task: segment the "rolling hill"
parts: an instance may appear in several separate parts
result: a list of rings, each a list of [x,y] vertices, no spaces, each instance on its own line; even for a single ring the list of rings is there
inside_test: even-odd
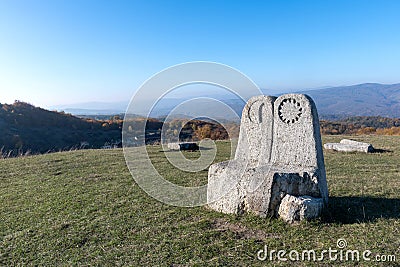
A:
[[[21,155],[28,153],[42,153],[62,150],[113,147],[122,147],[122,117],[99,115],[82,118],[61,112],[49,111],[17,100],[14,104],[0,104],[0,158]],[[163,136],[166,140],[178,139],[183,140],[196,140],[200,138],[224,139],[228,138],[227,130],[219,124],[208,119],[187,121],[178,118],[165,121],[137,116],[133,116],[126,120],[128,132],[132,137],[130,145],[137,145],[141,143],[136,138],[144,137],[146,143],[157,143],[161,141],[161,131],[165,124]],[[232,134],[238,134],[238,123],[225,123]],[[143,136],[141,129],[145,126],[146,132]]]
[[[34,153],[41,153],[49,151],[55,151],[76,148],[99,148],[103,146],[108,142],[116,141],[121,139],[121,125],[87,119],[81,119],[66,113],[49,111],[23,102],[16,101],[14,104],[0,104],[0,154],[12,152],[12,155],[24,153],[29,150]]]

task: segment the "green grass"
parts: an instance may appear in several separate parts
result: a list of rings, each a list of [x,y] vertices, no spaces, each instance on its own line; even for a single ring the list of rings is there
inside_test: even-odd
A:
[[[310,249],[321,250],[336,247],[336,240],[343,237],[348,243],[348,249],[371,250],[373,254],[395,254],[398,262],[391,262],[386,266],[396,266],[400,261],[400,137],[371,136],[354,138],[373,143],[378,148],[390,151],[385,153],[368,154],[354,153],[347,154],[325,151],[325,158],[330,196],[330,205],[321,220],[289,225],[278,219],[264,219],[250,215],[240,216],[226,215],[203,208],[182,208],[169,206],[152,199],[137,186],[126,167],[122,150],[92,150],[58,153],[29,157],[0,160],[0,265],[52,265],[149,266],[213,266],[217,265],[240,266],[292,265],[309,266],[310,262],[281,263],[257,260],[256,253],[266,245],[271,249],[298,250]],[[189,186],[204,184],[207,180],[207,170],[196,173],[186,173],[175,169],[166,161],[160,147],[149,147],[151,158],[156,166],[170,181]],[[219,142],[216,162],[229,159],[230,147],[229,142]],[[376,262],[325,262],[314,264],[328,266],[377,265]],[[324,142],[341,140],[342,136],[326,136]],[[199,152],[185,152],[187,158],[196,158]]]

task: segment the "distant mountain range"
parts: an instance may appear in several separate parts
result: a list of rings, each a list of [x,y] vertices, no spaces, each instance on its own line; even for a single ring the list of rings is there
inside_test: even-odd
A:
[[[312,97],[317,105],[318,111],[321,117],[334,116],[342,117],[351,116],[379,116],[400,118],[400,84],[391,84],[391,85],[372,83],[367,83],[350,86],[331,87],[319,89],[299,91]],[[56,106],[52,109],[61,110],[76,115],[93,115],[116,114],[124,113],[128,105],[128,101],[124,102],[108,103],[94,102],[71,105]],[[182,115],[190,116],[192,114],[213,114],[217,118],[234,119],[236,114],[222,114],[219,106],[215,103],[211,104],[205,101],[201,104],[191,105]],[[151,115],[153,117],[161,117],[169,114],[178,105],[189,98],[165,98],[157,104]],[[225,99],[219,95],[219,99],[228,104],[239,116],[245,103],[239,99],[233,99],[227,95]],[[139,115],[144,115],[139,106],[136,110]],[[264,94],[270,94],[271,90],[263,90]]]
[[[372,83],[368,83],[359,85],[349,86],[335,87],[317,90],[304,91],[300,93],[306,93],[313,98],[317,106],[319,114],[324,115],[358,116],[379,116],[400,118],[400,84],[396,84],[388,85]]]
[[[88,102],[73,104],[52,106],[48,109],[52,110],[63,111],[75,115],[103,115],[118,114],[125,113],[127,107],[130,101],[121,101],[119,102]]]

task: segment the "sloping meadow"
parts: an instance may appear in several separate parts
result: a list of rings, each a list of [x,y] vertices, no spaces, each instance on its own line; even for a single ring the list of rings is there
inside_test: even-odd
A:
[[[149,196],[137,185],[127,169],[121,149],[76,151],[0,160],[0,265],[84,265],[179,266],[200,266],[213,265],[246,266],[285,265],[314,266],[349,265],[376,266],[378,260],[391,261],[386,265],[397,266],[400,261],[400,136],[371,136],[365,137],[323,136],[323,142],[336,142],[343,138],[349,138],[371,143],[382,152],[369,154],[355,153],[346,154],[328,151],[324,151],[330,198],[329,206],[320,220],[290,225],[278,219],[270,218],[264,219],[247,214],[239,216],[227,215],[212,211],[204,207],[190,208],[173,207],[159,202]],[[197,186],[207,183],[207,170],[195,173],[182,172],[168,163],[160,146],[147,146],[152,162],[162,175],[172,182],[187,186]],[[218,141],[216,163],[230,158],[230,142]],[[344,252],[333,259],[327,254],[321,259],[321,251],[330,249]],[[359,262],[355,259],[345,259],[346,250],[359,251]],[[303,250],[315,250],[316,260],[311,256],[301,259]],[[200,152],[183,152],[187,158],[197,159]],[[370,251],[369,260],[363,259],[364,251]],[[280,250],[286,252],[279,259],[276,252]],[[346,242],[344,247],[339,247],[338,239]],[[393,261],[391,255],[395,255],[397,262]]]

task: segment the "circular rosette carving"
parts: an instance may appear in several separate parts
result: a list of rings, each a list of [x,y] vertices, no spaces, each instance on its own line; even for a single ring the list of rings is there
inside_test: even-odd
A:
[[[303,109],[300,103],[294,99],[292,98],[288,98],[282,100],[278,107],[278,114],[281,121],[288,124],[294,123],[298,121],[303,113]]]

